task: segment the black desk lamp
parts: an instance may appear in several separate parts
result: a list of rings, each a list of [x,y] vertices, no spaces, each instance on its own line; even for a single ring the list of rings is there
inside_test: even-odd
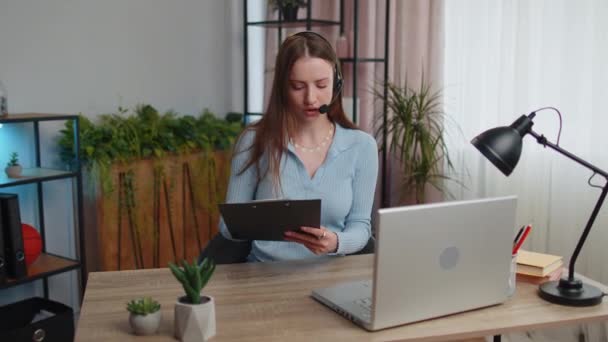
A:
[[[533,125],[532,119],[536,116],[536,111],[527,115],[523,115],[509,126],[498,127],[487,130],[473,139],[471,143],[505,175],[509,176],[515,167],[521,155],[523,137],[527,134],[532,135],[538,143],[551,148],[593,171],[592,175],[588,182],[591,186],[602,188],[601,194],[593,210],[570,261],[568,276],[557,281],[547,282],[539,286],[539,294],[541,298],[553,303],[572,306],[590,306],[600,304],[604,295],[602,291],[575,278],[574,274],[576,260],[608,192],[608,178],[608,173],[570,153],[559,146],[559,136],[556,144],[551,143],[543,135],[539,135],[531,129]],[[591,184],[591,179],[597,174],[603,176],[607,182],[603,187]],[[558,110],[552,107],[546,107],[538,110],[553,109],[559,114]],[[561,113],[560,115],[560,132],[561,130]]]

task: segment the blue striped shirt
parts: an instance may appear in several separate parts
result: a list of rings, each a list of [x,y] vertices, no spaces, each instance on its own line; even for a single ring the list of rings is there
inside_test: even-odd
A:
[[[251,154],[248,149],[251,145],[256,134],[254,130],[247,130],[237,143],[231,165],[231,172],[226,199],[226,203],[245,202],[257,200],[283,198],[288,199],[321,199],[321,225],[336,233],[338,237],[338,248],[334,255],[339,255],[355,253],[364,247],[371,235],[371,213],[374,197],[378,171],[378,156],[376,142],[372,136],[362,131],[343,128],[336,123],[335,135],[324,161],[311,179],[302,161],[295,154],[294,147],[290,144],[281,161],[280,170],[282,193],[277,196],[270,171],[256,186],[257,174],[255,166],[251,166],[243,173],[239,174]],[[301,259],[318,257],[301,244],[283,241],[255,241],[253,243],[249,261],[267,261]],[[230,240],[231,236],[223,220],[220,220],[220,233]],[[268,161],[264,155],[260,161],[260,170],[265,171]]]

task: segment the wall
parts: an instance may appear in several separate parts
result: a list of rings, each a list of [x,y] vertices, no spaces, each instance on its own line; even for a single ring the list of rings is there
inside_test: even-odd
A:
[[[8,91],[9,112],[81,113],[92,118],[98,114],[115,111],[118,106],[131,107],[139,103],[149,103],[162,111],[173,109],[181,113],[198,114],[204,107],[219,115],[232,111],[242,111],[242,52],[241,1],[159,0],[57,0],[46,2],[34,0],[0,0],[0,77]],[[48,251],[74,256],[72,221],[71,185],[69,181],[54,181],[45,185],[47,238]],[[0,127],[0,165],[5,165],[10,152],[17,151],[25,168],[34,164],[31,126],[27,124]],[[76,272],[52,278],[51,297],[72,305],[76,302]],[[62,126],[62,122],[42,124],[43,164],[59,166],[54,147],[57,132]],[[3,190],[19,192],[22,209],[22,221],[36,224],[35,185]],[[31,284],[0,291],[0,305],[37,293],[41,294],[39,285]]]

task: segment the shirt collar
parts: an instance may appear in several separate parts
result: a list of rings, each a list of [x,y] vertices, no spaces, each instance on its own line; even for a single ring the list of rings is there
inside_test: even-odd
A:
[[[334,139],[328,153],[332,153],[336,154],[343,151],[347,150],[353,146],[355,142],[354,135],[352,134],[352,130],[343,127],[337,123],[335,123],[335,132]]]

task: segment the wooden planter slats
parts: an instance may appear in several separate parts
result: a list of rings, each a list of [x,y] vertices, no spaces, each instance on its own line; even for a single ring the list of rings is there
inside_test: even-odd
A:
[[[218,230],[219,214],[217,205],[224,200],[229,174],[230,153],[226,151],[215,151],[208,154],[202,152],[185,155],[166,156],[161,159],[140,160],[129,163],[112,165],[109,172],[113,188],[109,193],[104,193],[98,179],[91,187],[92,177],[84,177],[87,181],[85,196],[86,233],[88,270],[119,270],[166,267],[168,263],[183,259],[192,260],[198,257],[201,250]]]

